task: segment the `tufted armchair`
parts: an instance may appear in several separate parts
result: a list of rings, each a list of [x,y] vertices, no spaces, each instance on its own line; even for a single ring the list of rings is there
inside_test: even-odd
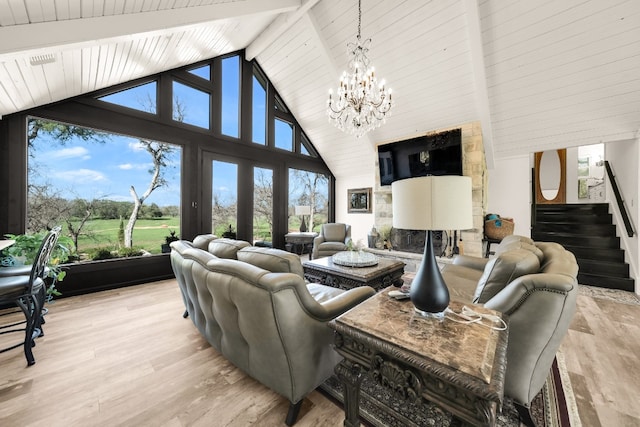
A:
[[[322,257],[330,256],[338,252],[346,250],[348,245],[351,240],[351,225],[340,223],[327,223],[322,225],[320,234],[314,239],[311,259],[316,259]]]

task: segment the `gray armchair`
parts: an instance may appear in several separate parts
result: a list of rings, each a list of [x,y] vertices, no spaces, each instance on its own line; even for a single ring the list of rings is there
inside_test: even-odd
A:
[[[351,225],[340,223],[328,223],[322,225],[320,233],[313,241],[313,248],[311,256],[311,259],[315,259],[332,255],[338,252],[346,250],[348,245],[351,240]]]

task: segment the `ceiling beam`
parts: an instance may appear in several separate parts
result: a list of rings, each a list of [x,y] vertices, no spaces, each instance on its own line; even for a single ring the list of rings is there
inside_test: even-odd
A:
[[[493,134],[490,107],[485,69],[484,54],[482,43],[482,35],[480,25],[480,18],[477,0],[465,0],[464,2],[468,23],[467,27],[475,86],[476,90],[475,92],[476,104],[481,124],[486,162],[488,169],[494,169]]]
[[[51,47],[64,48],[68,45],[94,43],[98,40],[132,36],[138,34],[171,29],[257,14],[277,14],[289,12],[300,8],[301,0],[248,0],[241,2],[227,2],[213,5],[199,6],[108,16],[36,23],[23,25],[6,26],[0,28],[0,55],[35,50]]]
[[[285,32],[309,11],[319,0],[308,0],[296,10],[279,16],[260,34],[252,42],[246,49],[245,54],[245,58],[248,60],[252,60],[257,56],[272,43]]]

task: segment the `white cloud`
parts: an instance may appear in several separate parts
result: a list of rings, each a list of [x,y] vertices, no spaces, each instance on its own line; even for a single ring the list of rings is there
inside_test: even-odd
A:
[[[75,170],[69,170],[55,173],[54,176],[58,179],[68,181],[85,183],[88,182],[96,182],[107,181],[107,177],[103,173],[99,171],[87,169],[79,169]]]
[[[51,158],[60,159],[80,158],[84,160],[90,159],[89,150],[84,147],[69,147],[49,152],[48,154]]]
[[[127,163],[118,165],[119,170],[147,170],[151,167],[152,167],[150,163],[140,163],[136,164]]]
[[[144,150],[144,146],[137,141],[135,142],[129,142],[129,144],[128,145],[131,150],[135,152],[142,151]]]

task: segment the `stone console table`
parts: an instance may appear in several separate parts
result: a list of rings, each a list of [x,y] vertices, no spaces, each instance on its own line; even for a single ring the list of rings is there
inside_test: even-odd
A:
[[[506,362],[507,330],[498,331],[478,324],[463,324],[448,320],[427,319],[416,315],[410,300],[398,301],[388,296],[389,288],[382,291],[330,322],[329,326],[335,330],[335,349],[345,358],[335,368],[336,375],[344,384],[345,427],[359,427],[359,392],[362,375],[370,375],[378,386],[386,388],[402,399],[421,406],[423,399],[433,402],[459,419],[476,426],[495,426],[497,412],[503,403],[504,381]],[[479,306],[467,304],[476,311],[504,318],[501,313]],[[458,313],[463,304],[452,300],[449,307]],[[391,415],[394,409],[385,406]]]

